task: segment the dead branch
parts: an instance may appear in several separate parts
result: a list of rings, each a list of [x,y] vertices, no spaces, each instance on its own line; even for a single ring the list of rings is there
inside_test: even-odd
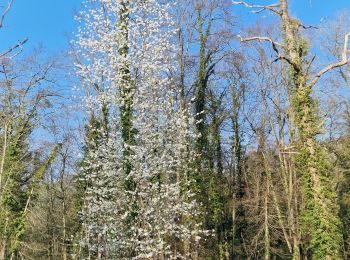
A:
[[[2,15],[0,19],[0,28],[4,27],[3,26],[3,24],[5,17],[9,11],[12,5],[14,0],[10,0],[10,1],[7,6]]]
[[[278,3],[262,6],[263,5],[256,5],[248,4],[247,2],[243,1],[233,1],[233,4],[238,5],[242,5],[248,8],[257,9],[259,9],[251,12],[257,13],[264,12],[262,11],[268,10],[276,14],[281,15],[281,11],[277,9],[275,9],[281,5]]]
[[[237,35],[241,42],[256,41],[267,41],[271,43],[272,47],[276,53],[279,53],[277,46],[280,47],[284,47],[284,45],[273,40],[269,37],[265,37],[257,36],[244,38],[239,35]]]
[[[278,56],[272,63],[276,62],[280,60],[285,61],[292,66],[295,71],[298,72],[300,71],[300,69],[298,65],[290,59],[283,55],[281,55],[279,54]]]
[[[299,71],[300,70],[298,66],[288,58],[281,54],[280,55],[280,50],[279,52],[278,47],[285,48],[285,46],[284,45],[273,40],[269,37],[263,37],[259,36],[251,37],[244,38],[239,35],[237,35],[241,42],[256,41],[265,41],[270,42],[273,49],[276,53],[278,57],[271,63],[273,63],[279,60],[285,61],[291,65],[297,71]]]
[[[318,27],[311,25],[304,25],[300,23],[299,26],[300,27],[304,29],[320,29]]]
[[[331,64],[319,71],[311,82],[309,86],[312,87],[316,84],[321,77],[329,71],[339,67],[341,67],[347,64],[348,64],[349,60],[348,57],[348,53],[350,52],[348,44],[349,44],[349,39],[350,33],[346,33],[348,34],[345,34],[344,45],[342,54],[342,58],[339,62]]]
[[[28,38],[27,38],[22,41],[13,46],[7,50],[0,54],[0,59],[7,55],[8,54],[12,52],[18,48],[19,48],[23,45],[28,41]]]

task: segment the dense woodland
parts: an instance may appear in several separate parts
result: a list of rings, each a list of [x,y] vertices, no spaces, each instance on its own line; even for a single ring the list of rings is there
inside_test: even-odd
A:
[[[51,58],[39,48],[30,51],[26,46],[27,39],[21,39],[9,49],[1,50],[0,59],[0,259],[227,259],[350,259],[350,72],[349,59],[350,15],[344,11],[334,19],[308,26],[294,16],[287,0],[265,5],[267,1],[235,2],[228,0],[86,0],[76,14],[77,27],[71,37],[70,51]],[[1,30],[12,7],[13,0],[4,2],[0,22]],[[256,19],[246,22],[245,15],[253,13]]]

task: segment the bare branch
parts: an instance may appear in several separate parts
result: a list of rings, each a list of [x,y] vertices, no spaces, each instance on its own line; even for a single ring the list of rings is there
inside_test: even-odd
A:
[[[16,49],[20,47],[25,44],[28,40],[28,38],[25,39],[17,44],[13,46],[4,52],[0,54],[0,59],[2,58]]]
[[[300,27],[304,29],[320,29],[318,27],[310,25],[304,25],[300,23],[299,26]]]
[[[313,55],[312,59],[308,62],[308,64],[306,68],[306,73],[308,74],[313,63],[316,57],[316,55]]]
[[[280,6],[280,4],[278,3],[262,6],[260,5],[254,5],[246,3],[248,2],[242,1],[237,1],[239,2],[233,1],[233,4],[238,5],[243,5],[248,8],[259,9],[251,12],[257,13],[264,12],[262,11],[268,10],[276,14],[280,15],[282,14],[280,10],[279,10],[275,8]]]
[[[237,35],[241,42],[256,41],[266,41],[271,43],[273,49],[276,53],[278,57],[271,63],[273,63],[279,60],[285,61],[291,65],[292,67],[293,65],[294,70],[299,71],[300,69],[298,65],[288,58],[280,53],[277,47],[280,47],[285,48],[285,46],[284,45],[273,40],[269,37],[265,37],[257,36],[244,38],[239,35]]]
[[[348,33],[345,35],[344,44],[342,55],[342,60],[336,63],[331,64],[326,67],[318,72],[310,84],[310,87],[313,87],[323,75],[329,71],[339,67],[341,67],[349,63],[348,54],[350,52],[349,47],[349,39],[350,33]]]
[[[293,69],[298,72],[300,71],[300,70],[299,66],[290,59],[283,55],[279,54],[277,58],[273,61],[273,63],[278,61],[280,60],[285,61],[292,66],[293,66]]]
[[[269,37],[265,37],[257,36],[244,38],[239,35],[237,35],[241,42],[256,41],[267,41],[271,43],[272,47],[276,53],[279,53],[277,46],[280,47],[284,47],[284,45],[273,40]]]
[[[3,26],[3,24],[5,17],[9,11],[12,5],[14,0],[10,0],[10,1],[7,6],[2,15],[0,19],[0,28],[4,27]]]

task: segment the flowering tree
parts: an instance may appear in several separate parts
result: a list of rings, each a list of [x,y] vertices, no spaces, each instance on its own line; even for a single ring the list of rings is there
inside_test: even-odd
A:
[[[168,10],[171,6],[155,0],[132,1],[100,0],[90,0],[85,3],[86,10],[80,13],[78,19],[81,23],[76,44],[81,61],[77,64],[78,74],[82,78],[84,86],[90,89],[87,101],[90,118],[87,133],[86,151],[83,163],[81,180],[84,184],[84,200],[82,204],[82,227],[79,241],[85,250],[85,256],[95,258],[160,259],[196,257],[198,244],[203,232],[198,221],[198,206],[190,190],[187,176],[192,170],[193,161],[195,157],[189,142],[192,132],[189,126],[194,123],[187,110],[182,110],[176,100],[176,89],[172,80],[168,75],[173,66],[175,48],[171,42],[175,32]]]

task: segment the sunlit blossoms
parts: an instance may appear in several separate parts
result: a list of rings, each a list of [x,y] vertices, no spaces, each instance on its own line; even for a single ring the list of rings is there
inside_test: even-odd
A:
[[[77,18],[81,25],[78,32],[75,44],[80,58],[77,64],[77,73],[82,79],[85,88],[91,90],[85,104],[90,113],[90,122],[87,128],[86,154],[83,163],[81,180],[86,186],[81,214],[82,223],[80,241],[82,256],[88,258],[92,257],[126,259],[164,258],[169,259],[187,258],[196,252],[196,248],[204,232],[199,221],[199,208],[192,194],[187,176],[192,170],[194,156],[190,143],[192,119],[189,115],[189,111],[181,110],[176,100],[176,90],[168,72],[174,68],[174,54],[176,49],[171,40],[175,33],[173,24],[168,11],[169,5],[154,0],[138,1],[92,0],[85,3],[85,9]]]

